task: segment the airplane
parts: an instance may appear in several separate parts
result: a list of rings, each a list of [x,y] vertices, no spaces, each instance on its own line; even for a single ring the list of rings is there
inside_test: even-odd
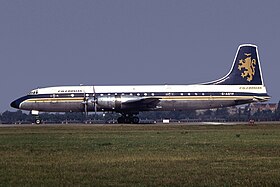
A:
[[[252,44],[241,44],[238,48],[230,71],[223,77],[214,81],[199,84],[187,85],[141,85],[119,86],[59,86],[34,89],[28,94],[15,100],[11,103],[11,107],[23,110],[31,111],[31,114],[38,116],[40,112],[86,112],[116,112],[122,115],[117,119],[118,123],[139,123],[139,118],[136,116],[142,111],[177,111],[190,110],[207,109],[225,107],[246,104],[254,102],[263,102],[267,101],[271,98],[267,93],[263,80],[258,52],[257,46]],[[36,124],[41,123],[41,118],[36,118]]]

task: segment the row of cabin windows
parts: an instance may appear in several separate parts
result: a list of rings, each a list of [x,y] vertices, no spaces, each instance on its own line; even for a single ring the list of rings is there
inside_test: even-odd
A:
[[[193,95],[197,96],[200,95],[204,96],[206,94],[202,93],[193,93],[195,94],[187,93],[189,94],[180,93],[181,96],[187,95],[189,96]],[[135,95],[139,96],[142,95],[140,93],[134,94],[132,93],[128,94],[122,93],[121,95],[128,95],[132,96]],[[147,95],[155,96],[155,95],[154,93],[148,94],[149,93],[146,93],[142,94],[144,96],[149,96]],[[165,93],[166,96],[171,96],[176,95],[178,94],[170,93]],[[100,96],[103,96],[107,94],[105,94],[100,94]],[[111,94],[109,93],[106,95],[110,96]],[[113,94],[115,95],[119,95],[118,93]],[[85,95],[89,96],[88,94]],[[94,97],[94,94],[93,95]]]
[[[106,95],[108,96],[113,95],[117,96],[118,95],[126,95],[135,96],[133,95],[139,96],[143,95],[144,96],[149,96],[147,95],[155,96],[155,94],[154,93],[148,94],[149,93],[139,94],[141,93],[133,94],[134,93],[126,94],[125,93],[119,94],[117,93],[113,94],[107,93],[109,94],[100,94],[100,96],[104,96]],[[192,94],[191,93],[183,94],[185,93],[180,93],[181,96],[187,95],[189,96],[193,95],[197,96],[199,95],[203,96],[206,94],[202,93],[200,94],[196,93]],[[165,93],[166,96],[172,96],[176,94],[173,93]],[[50,96],[50,97],[55,98],[55,97],[59,97],[59,95],[53,94],[51,95]],[[95,96],[95,94],[87,94],[84,96],[88,97],[91,96]],[[69,95],[72,97],[73,97],[76,95],[74,94]]]

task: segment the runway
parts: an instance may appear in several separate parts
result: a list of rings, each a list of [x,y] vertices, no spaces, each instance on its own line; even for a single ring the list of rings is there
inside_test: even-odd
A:
[[[225,126],[244,125],[271,125],[269,124],[274,125],[279,124],[280,126],[280,122],[278,121],[266,121],[268,122],[262,121],[264,122],[254,122],[253,124],[248,122],[187,122],[181,123],[177,122],[165,123],[160,122],[156,123],[150,123],[130,124],[120,124],[114,123],[116,124],[105,124],[107,123],[95,124],[91,123],[91,124],[81,123],[77,123],[59,124],[38,124],[40,125],[34,124],[0,124],[0,128],[3,127],[25,127],[36,126],[40,127],[49,126],[94,126]]]

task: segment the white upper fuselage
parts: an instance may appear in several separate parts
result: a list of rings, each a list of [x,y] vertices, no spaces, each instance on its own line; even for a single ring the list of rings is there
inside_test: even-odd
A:
[[[119,86],[66,86],[48,87],[44,88],[36,89],[38,94],[56,94],[67,93],[71,94],[80,93],[113,94],[118,94],[127,93],[138,94],[136,93],[142,94],[149,93],[149,95],[152,93],[177,93],[181,92],[184,93],[188,93],[198,92],[196,93],[211,92],[232,93],[257,93],[261,94],[262,93],[266,93],[266,87],[259,85],[206,85],[194,84],[196,85],[141,85]]]

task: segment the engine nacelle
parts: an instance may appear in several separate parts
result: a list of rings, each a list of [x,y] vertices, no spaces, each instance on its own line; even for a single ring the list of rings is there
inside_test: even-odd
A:
[[[133,104],[129,104],[127,103],[132,103],[140,100],[142,98],[140,98],[136,96],[128,96],[116,95],[118,96],[113,95],[111,96],[101,96],[97,97],[97,104],[98,108],[106,110],[121,110],[133,108],[134,106]]]
[[[101,97],[97,97],[97,106],[100,108],[108,110],[113,109],[113,111],[116,107],[116,100],[115,96],[99,96]]]

